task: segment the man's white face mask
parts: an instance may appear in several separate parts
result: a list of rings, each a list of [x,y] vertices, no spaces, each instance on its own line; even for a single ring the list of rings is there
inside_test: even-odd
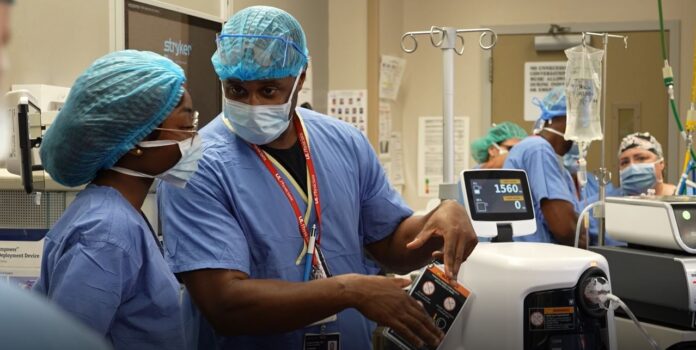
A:
[[[0,168],[5,167],[5,162],[8,156],[9,156],[10,148],[12,124],[6,107],[5,95],[6,91],[0,89]],[[9,61],[7,56],[7,52],[5,48],[0,48],[0,82],[3,82],[5,74],[9,66]]]

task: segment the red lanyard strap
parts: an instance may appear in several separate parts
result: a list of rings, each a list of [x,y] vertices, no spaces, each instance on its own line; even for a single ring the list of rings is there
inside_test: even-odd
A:
[[[302,123],[298,117],[293,119],[293,124],[295,128],[299,142],[306,160],[308,173],[309,173],[311,190],[316,212],[316,218],[319,229],[319,233],[316,238],[317,245],[320,241],[321,234],[321,211],[319,189],[315,168]],[[250,144],[252,148],[257,154],[280,187],[288,200],[293,210],[298,223],[299,230],[306,244],[309,242],[309,232],[305,221],[297,202],[283,178],[263,150],[258,145]]]

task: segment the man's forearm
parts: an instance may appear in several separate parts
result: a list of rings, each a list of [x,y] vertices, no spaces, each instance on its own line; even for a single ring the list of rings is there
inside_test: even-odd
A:
[[[222,301],[217,305],[206,305],[205,300],[197,300],[195,290],[191,291],[196,303],[201,309],[218,333],[228,336],[239,335],[255,335],[285,332],[301,328],[335,314],[354,305],[357,295],[352,295],[347,285],[351,276],[345,275],[332,278],[302,283],[288,282],[277,280],[256,280],[250,279],[230,281],[216,299]],[[198,293],[198,299],[204,296]]]
[[[427,264],[433,260],[432,253],[442,247],[443,241],[440,237],[434,237],[421,247],[417,249],[408,249],[407,244],[411,242],[420,232],[423,228],[425,223],[430,215],[424,216],[413,216],[403,221],[392,235],[384,241],[376,243],[368,247],[368,251],[386,268],[392,272],[401,273],[406,273],[417,269]]]

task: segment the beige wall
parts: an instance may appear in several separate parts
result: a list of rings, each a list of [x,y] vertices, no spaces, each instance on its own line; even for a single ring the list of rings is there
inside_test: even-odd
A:
[[[16,1],[11,15],[12,29],[12,39],[7,51],[11,66],[3,82],[3,88],[7,89],[12,84],[46,84],[64,86],[71,86],[78,75],[97,58],[109,52],[110,48],[110,7],[116,0],[32,0],[28,1]],[[220,7],[220,0],[161,0],[159,1],[189,8],[219,17]]]
[[[329,32],[330,36],[329,43],[329,90],[352,89],[367,89],[367,83],[367,4],[367,0],[329,0]]]
[[[3,87],[5,91],[12,84],[22,83],[35,84],[39,83],[64,86],[70,86],[78,75],[95,59],[109,52],[109,1],[77,0],[54,1],[50,0],[16,1],[11,16],[12,38],[7,50],[11,66],[6,76]]]
[[[394,56],[403,58],[405,54],[401,49],[400,44],[400,38],[403,33],[404,7],[404,2],[401,0],[380,0],[380,26],[379,30],[380,42],[380,50],[382,55]],[[405,93],[405,89],[401,89],[396,101],[389,101],[392,109],[392,129],[396,131],[402,130],[402,119],[404,102],[406,98]],[[407,66],[406,71],[402,80],[403,85],[409,84],[409,79],[412,68]],[[378,122],[378,118],[373,118],[373,122]]]
[[[548,24],[653,21],[657,23],[657,2],[653,0],[618,0],[610,1],[590,0],[582,2],[572,1],[542,0],[520,1],[513,0],[480,2],[445,0],[404,0],[403,31],[428,29],[431,25],[467,27],[505,25]],[[441,113],[441,52],[431,47],[427,39],[421,41],[418,52],[407,55],[407,72],[402,90],[404,139],[413,142],[404,142],[407,180],[404,196],[409,204],[417,209],[424,207],[428,199],[416,196],[416,163],[417,117]],[[479,137],[486,126],[481,124],[481,116],[484,110],[482,85],[483,67],[482,51],[477,48],[477,36],[467,36],[467,49],[464,55],[455,59],[455,115],[466,115],[471,117],[472,138]],[[691,80],[694,44],[694,33],[696,29],[696,0],[672,0],[663,3],[666,20],[681,20],[680,61],[680,75],[676,78],[680,83],[679,99],[682,112],[686,110],[690,93],[689,88]]]

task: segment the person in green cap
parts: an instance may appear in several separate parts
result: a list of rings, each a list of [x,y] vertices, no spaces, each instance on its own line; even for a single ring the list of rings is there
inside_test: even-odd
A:
[[[512,148],[523,139],[528,136],[525,130],[516,124],[511,122],[504,122],[500,124],[495,124],[489,130],[486,135],[474,141],[471,145],[471,150],[472,156],[478,164],[477,168],[486,169],[497,169],[502,168],[508,153]]]

